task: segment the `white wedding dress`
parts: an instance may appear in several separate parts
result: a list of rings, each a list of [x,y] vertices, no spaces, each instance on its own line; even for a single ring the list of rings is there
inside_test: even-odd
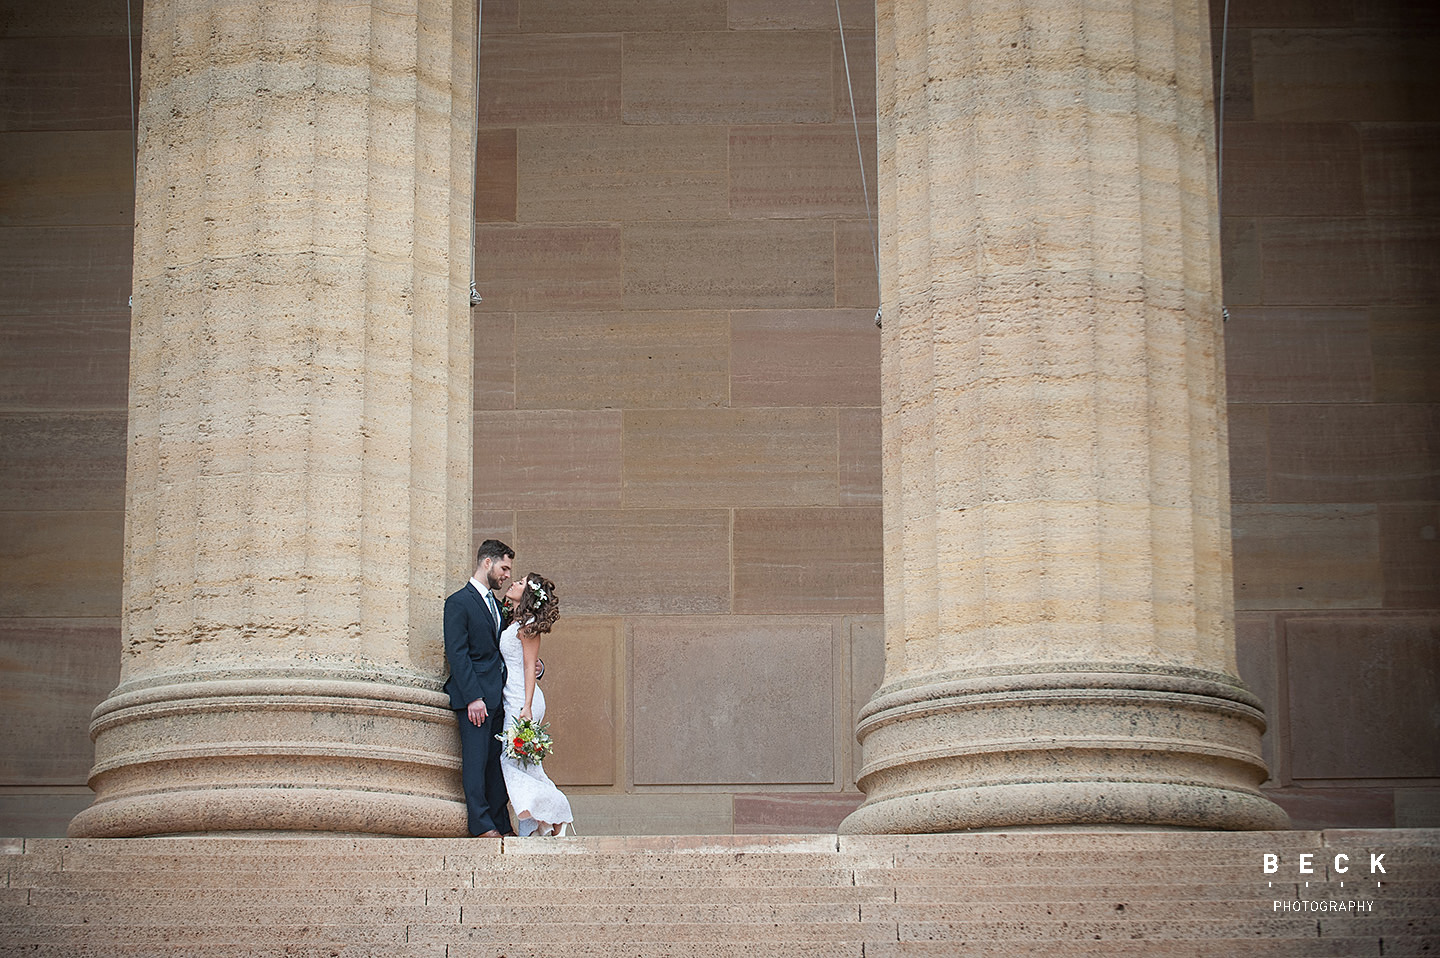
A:
[[[518,819],[531,818],[537,821],[556,824],[573,822],[573,815],[569,801],[546,774],[541,763],[526,765],[502,754],[501,765],[510,801]],[[507,738],[512,725],[524,707],[525,691],[523,649],[518,635],[519,623],[512,623],[502,634],[499,646],[507,671],[503,695]],[[537,724],[544,720],[545,702],[542,690],[537,682],[532,699],[532,718]],[[521,835],[530,831],[522,820]]]

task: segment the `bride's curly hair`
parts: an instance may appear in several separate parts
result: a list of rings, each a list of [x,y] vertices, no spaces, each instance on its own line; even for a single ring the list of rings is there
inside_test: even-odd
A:
[[[514,614],[515,619],[523,623],[533,618],[528,627],[532,631],[537,634],[548,633],[559,616],[559,602],[553,581],[533,572],[525,575],[525,588],[518,602]]]

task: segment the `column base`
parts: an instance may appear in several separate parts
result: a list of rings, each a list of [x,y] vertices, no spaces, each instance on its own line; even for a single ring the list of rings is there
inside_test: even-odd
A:
[[[862,711],[857,731],[867,756],[858,782],[867,800],[841,824],[841,833],[926,833],[1027,826],[1096,825],[1249,830],[1287,829],[1286,814],[1258,790],[1267,773],[1259,751],[1264,722],[1259,701],[1231,678],[1220,673],[1096,663],[932,675],[883,687]]]
[[[371,672],[359,669],[238,669],[174,673],[122,684],[94,713],[90,732],[96,744],[96,762],[89,779],[97,800],[70,823],[71,837],[117,837],[248,832],[289,833],[327,832],[434,837],[466,835],[456,721],[438,682],[413,674]]]

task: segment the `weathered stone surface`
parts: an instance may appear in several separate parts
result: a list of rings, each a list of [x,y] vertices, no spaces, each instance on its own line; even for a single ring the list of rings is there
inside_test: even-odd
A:
[[[874,327],[870,310],[835,310],[735,311],[730,317],[730,403],[735,406],[879,406],[880,397],[880,331]]]
[[[740,614],[760,614],[784,610],[789,613],[861,613],[881,611],[881,511],[873,506],[826,509],[810,508],[735,509],[732,549],[735,567],[735,611]]]
[[[476,509],[616,508],[621,502],[621,412],[605,410],[562,410],[556,411],[515,410],[477,413],[475,417],[475,505]]]
[[[1233,308],[1224,329],[1228,399],[1233,403],[1368,402],[1374,395],[1369,318],[1364,310],[1313,310]]]
[[[544,762],[547,773],[561,786],[607,786],[616,783],[617,736],[622,729],[623,680],[617,684],[617,676],[623,676],[624,636],[621,619],[564,616],[542,641],[541,657],[547,665],[541,684],[546,696],[546,718],[558,746],[555,754]],[[600,834],[587,824],[586,834]],[[520,569],[530,568],[520,562]]]
[[[1236,503],[1234,509],[1235,602],[1237,610],[1340,608],[1377,608],[1382,602],[1383,588],[1379,547],[1379,521],[1375,505],[1273,505]]]
[[[121,609],[121,555],[125,516],[120,512],[30,511],[0,511],[0,579],[7,585],[0,593],[0,617],[31,616],[42,610],[50,617],[114,617]]]
[[[560,123],[618,121],[621,104],[621,37],[617,34],[497,36],[484,42],[480,63],[480,124],[505,127]]]
[[[624,304],[627,309],[826,308],[834,305],[834,230],[828,223],[797,220],[746,220],[688,223],[640,222],[625,229]]]
[[[133,192],[132,139],[128,131],[35,132],[0,134],[0,216],[0,226],[130,226],[133,222]]]

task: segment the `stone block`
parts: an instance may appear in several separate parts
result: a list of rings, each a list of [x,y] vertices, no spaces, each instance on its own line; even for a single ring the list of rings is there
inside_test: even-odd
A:
[[[124,516],[123,512],[0,512],[0,579],[6,586],[0,593],[0,617],[111,617],[119,615]]]
[[[128,227],[0,228],[0,315],[44,316],[73,316],[84,313],[115,313],[126,309],[131,292],[132,230]]]
[[[852,129],[858,121],[867,158],[866,167],[871,186],[872,204],[875,196],[874,151],[876,108],[876,49],[874,33],[873,5],[866,19],[856,20],[846,19],[843,46],[839,33],[835,34],[832,44],[834,114],[837,122],[850,121]],[[847,82],[846,67],[848,62],[849,77]]]
[[[501,540],[517,550],[517,559],[521,558],[516,541],[516,512],[507,510],[475,510],[472,526],[472,547],[467,554],[467,575],[474,570],[475,551],[484,540],[494,538]]]
[[[1440,776],[1440,729],[1433,720],[1434,703],[1440,700],[1440,620],[1433,616],[1395,617],[1289,617],[1285,623],[1292,770],[1296,780],[1431,778]]]
[[[873,314],[879,304],[879,288],[877,272],[876,249],[878,241],[878,224],[867,221],[848,222],[837,221],[835,225],[835,306],[840,307],[863,307]],[[872,185],[872,210],[874,210],[874,186]]]
[[[832,784],[834,780],[834,644],[830,620],[788,615],[714,617],[647,617],[631,625],[632,769],[636,785],[761,784]]]
[[[619,507],[621,487],[621,415],[620,411],[555,409],[476,412],[474,436],[474,503],[476,509],[598,509]]]
[[[3,133],[0,137],[0,226],[129,226],[134,223],[132,136],[128,130]]]
[[[0,658],[7,666],[0,674],[0,686],[9,717],[0,730],[0,780],[7,785],[84,786],[95,754],[88,734],[91,712],[118,683],[120,666],[120,627],[117,619],[0,618]],[[73,581],[71,587],[81,591],[86,584]]]
[[[0,40],[0,131],[111,130],[130,130],[132,126],[130,69],[131,53],[124,35],[116,36],[55,36]],[[137,75],[139,66],[139,30],[135,31],[135,60]]]
[[[482,31],[486,38],[492,34],[511,34],[520,31],[519,13],[521,0],[482,0]]]
[[[1224,146],[1224,209],[1228,215],[1327,216],[1361,215],[1366,211],[1363,190],[1361,137],[1354,123],[1320,123],[1254,122],[1227,124]]]
[[[730,313],[730,403],[735,406],[880,406],[880,330],[874,326],[870,310],[830,310],[738,311]]]
[[[1230,402],[1280,403],[1323,402],[1368,402],[1373,394],[1370,354],[1370,324],[1364,309],[1316,309],[1233,308],[1225,328],[1227,391]]]
[[[128,7],[98,4],[91,0],[54,0],[43,4],[19,3],[9,4],[0,25],[0,38],[39,37],[45,38],[95,36],[126,37],[128,32],[138,39],[141,28],[142,5],[137,2]]]
[[[1231,28],[1272,27],[1339,27],[1356,23],[1356,3],[1352,0],[1259,0],[1243,6],[1229,4],[1229,24]],[[1220,26],[1225,10],[1225,3],[1211,1],[1211,18],[1213,26]]]
[[[885,631],[883,617],[870,618],[851,618],[847,620],[849,636],[849,691],[850,697],[846,728],[849,733],[847,739],[851,755],[850,769],[846,781],[846,788],[853,787],[863,765],[863,750],[854,733],[860,712],[883,682],[885,669]]]
[[[1231,497],[1234,502],[1265,502],[1269,500],[1268,481],[1268,405],[1232,403],[1227,408],[1229,439]]]
[[[758,126],[732,126],[729,136],[730,175],[729,186],[729,207],[733,214],[740,217],[853,218],[866,210],[854,127],[848,122],[824,125]],[[865,178],[872,187],[875,182],[874,123],[868,119],[861,128],[862,144],[867,143]]]
[[[569,795],[578,831],[585,836],[727,835],[734,832],[732,798],[728,793],[651,793],[622,794],[581,793]]]
[[[624,413],[624,501],[627,506],[661,507],[678,506],[736,507],[774,505],[815,506],[836,504],[838,496],[835,410],[804,408],[759,409],[629,410]]]
[[[735,570],[734,610],[740,614],[760,614],[782,610],[788,613],[873,613],[882,611],[881,515],[879,507],[850,507],[846,508],[805,508],[739,509],[735,510],[732,551]]]
[[[1260,253],[1260,233],[1255,219],[1227,216],[1221,219],[1221,247],[1223,270],[1223,302],[1231,306],[1261,303],[1263,286]]]
[[[547,667],[540,684],[546,695],[546,717],[558,748],[545,763],[546,772],[560,787],[613,785],[616,780],[616,733],[621,723],[621,704],[616,681],[625,648],[621,620],[563,616],[543,640],[540,655]],[[527,569],[517,556],[517,566]]]
[[[724,312],[695,310],[678,312],[660,311],[527,314],[521,318],[515,373],[518,406],[522,408],[601,409],[712,407],[726,405],[730,386],[729,322]]]
[[[620,229],[606,226],[523,226],[483,225],[476,229],[476,283],[484,302],[475,312],[540,310],[573,308],[612,309],[621,307],[623,261]]]
[[[0,320],[0,410],[84,410],[124,412],[127,408],[130,319],[128,311],[67,316],[9,315]]]
[[[1270,409],[1269,423],[1270,494],[1280,502],[1377,502],[1440,499],[1440,445],[1430,441],[1440,433],[1440,407],[1430,404],[1277,404]]]
[[[1223,33],[1220,18],[1213,18],[1212,22],[1211,47],[1212,69],[1215,79],[1214,102],[1223,105],[1223,112],[1218,112],[1226,123],[1247,121],[1254,118],[1254,83],[1253,54],[1250,30],[1236,28]],[[1222,75],[1222,57],[1224,70]]]
[[[1332,608],[1378,608],[1382,603],[1383,587],[1379,550],[1379,517],[1375,505],[1271,505],[1235,503],[1232,509],[1236,609],[1243,611]]]
[[[1263,275],[1263,302],[1269,305],[1363,305],[1373,301],[1373,264],[1379,256],[1370,223],[1362,217],[1339,218],[1329,217],[1284,218],[1268,217],[1259,220],[1259,265]]]
[[[118,413],[34,413],[28,414],[0,414],[0,504],[0,508],[19,511],[34,510],[114,511],[124,509],[126,456],[126,416]]]
[[[494,312],[472,309],[472,325],[474,346],[473,395],[475,411],[515,409],[516,375],[516,358],[515,337],[517,320],[514,313]]]
[[[726,0],[518,0],[520,27],[525,33],[585,33],[663,31],[668,32],[726,30]]]
[[[1371,285],[1377,304],[1398,305],[1430,305],[1440,298],[1440,270],[1435,269],[1440,260],[1440,223],[1433,217],[1392,217],[1375,217],[1370,221],[1371,245]]]
[[[1366,211],[1373,215],[1395,215],[1399,216],[1434,215],[1440,210],[1440,129],[1433,124],[1401,123],[1365,123],[1358,126],[1363,158],[1363,190]]]
[[[1374,372],[1375,401],[1389,403],[1440,403],[1440,377],[1434,374],[1440,367],[1440,336],[1435,333],[1440,327],[1440,310],[1428,306],[1415,308],[1377,307],[1370,310],[1370,338]]]
[[[734,797],[734,829],[737,834],[793,834],[810,833],[835,834],[841,821],[863,801],[864,795],[857,792],[839,793],[775,792],[752,794],[739,794]]]
[[[726,129],[722,126],[600,126],[588,125],[522,129],[519,136],[520,176],[518,215],[522,222],[672,220],[720,219],[728,215]]]
[[[515,538],[510,541],[522,566],[539,570],[556,582],[567,614],[587,615],[656,614],[700,614],[730,611],[729,514],[722,510],[663,510],[631,508],[619,510],[522,512],[517,515]]]
[[[711,123],[825,123],[834,120],[831,52],[832,38],[829,33],[806,31],[784,32],[734,31],[702,33],[635,33],[626,36],[623,84],[623,121],[628,124]]]
[[[624,306],[628,309],[828,308],[834,305],[834,230],[828,223],[793,220],[678,223],[641,222],[624,227]]]
[[[1440,789],[1417,787],[1401,787],[1394,790],[1395,826],[1399,828],[1433,829],[1440,828]]]
[[[620,121],[621,93],[621,37],[617,34],[590,34],[582,35],[497,36],[485,42],[480,60],[480,87],[479,120],[482,126],[522,126],[564,123],[612,123]]]
[[[70,820],[93,802],[94,793],[85,786],[55,787],[24,789],[9,787],[0,796],[0,834],[22,838],[64,838]]]
[[[1384,503],[1379,506],[1380,550],[1384,580],[1384,608],[1440,608],[1440,519],[1440,506],[1432,503]]]
[[[1265,795],[1285,809],[1296,829],[1371,828],[1393,828],[1395,823],[1394,790],[1387,788],[1339,787],[1334,788],[1293,786],[1279,789],[1266,788]]]
[[[731,30],[827,30],[836,28],[837,17],[836,4],[831,0],[793,0],[779,5],[769,0],[729,0],[728,25]],[[872,0],[841,0],[840,15],[847,30],[873,30],[875,14]]]
[[[839,482],[840,504],[845,506],[866,505],[879,505],[881,501],[881,418],[879,408],[862,409],[841,409],[837,411],[839,455]]]
[[[1254,116],[1261,120],[1330,121],[1432,121],[1440,118],[1440,80],[1428,66],[1433,56],[1434,32],[1422,30],[1366,29],[1339,31],[1319,29],[1258,29],[1251,32],[1254,79]]]
[[[512,128],[482,129],[477,132],[476,177],[474,202],[476,222],[515,222],[517,217],[517,190],[518,174],[517,131]]]
[[[1269,772],[1268,783],[1287,780],[1286,771],[1277,765],[1277,757],[1284,753],[1275,746],[1287,734],[1283,727],[1286,716],[1279,695],[1280,660],[1275,618],[1272,614],[1240,613],[1235,616],[1235,634],[1238,675],[1244,683],[1263,703],[1267,726],[1262,738],[1262,754]]]

